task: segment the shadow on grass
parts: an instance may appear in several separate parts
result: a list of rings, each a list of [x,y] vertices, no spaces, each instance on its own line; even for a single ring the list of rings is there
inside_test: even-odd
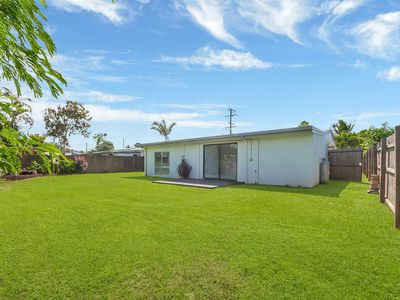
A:
[[[297,194],[304,195],[309,195],[331,197],[335,197],[335,198],[339,197],[342,192],[346,189],[350,182],[346,181],[331,181],[325,184],[320,184],[312,188],[302,188],[283,186],[261,185],[248,185],[244,184],[229,186],[229,188],[236,189],[243,189],[259,191],[272,192],[280,192]]]
[[[125,176],[120,178],[124,179],[137,180],[147,181],[151,182],[157,180],[168,180],[171,178],[159,177],[152,177],[146,176],[142,175],[144,176]]]
[[[220,187],[223,188],[237,189],[248,190],[262,191],[269,192],[280,192],[297,194],[304,195],[310,195],[332,197],[339,197],[341,193],[345,190],[350,183],[351,182],[346,181],[332,180],[328,183],[324,184],[320,184],[312,188],[302,188],[281,186],[263,185],[256,185],[240,184],[232,185],[225,187]],[[139,180],[151,182],[157,180],[168,180],[168,178],[162,177],[135,176],[134,176],[120,177],[126,179],[135,180]],[[367,185],[367,183],[357,183],[363,185]]]

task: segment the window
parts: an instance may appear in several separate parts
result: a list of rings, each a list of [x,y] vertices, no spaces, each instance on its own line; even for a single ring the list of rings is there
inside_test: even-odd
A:
[[[154,169],[155,176],[156,175],[169,175],[169,152],[155,152]]]

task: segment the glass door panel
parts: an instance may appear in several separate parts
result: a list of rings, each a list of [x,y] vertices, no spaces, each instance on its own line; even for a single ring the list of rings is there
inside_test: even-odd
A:
[[[219,149],[218,145],[208,145],[204,146],[204,178],[214,179],[218,179],[219,177]]]
[[[236,180],[237,178],[237,144],[223,144],[221,145],[220,146],[220,179],[227,180]]]

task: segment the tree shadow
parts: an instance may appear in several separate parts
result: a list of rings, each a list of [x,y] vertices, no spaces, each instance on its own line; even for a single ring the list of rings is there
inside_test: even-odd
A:
[[[312,188],[293,187],[285,186],[261,185],[251,185],[245,184],[233,185],[226,188],[238,189],[242,189],[258,191],[273,192],[280,192],[298,194],[302,195],[321,196],[338,198],[342,192],[343,192],[351,182],[345,181],[332,180],[328,182],[330,183],[320,184]]]

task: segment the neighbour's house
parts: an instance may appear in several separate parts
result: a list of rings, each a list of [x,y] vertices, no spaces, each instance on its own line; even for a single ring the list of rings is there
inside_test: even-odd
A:
[[[112,156],[137,157],[143,157],[144,155],[144,149],[135,147],[136,148],[118,149],[114,150],[96,151],[84,153],[81,153],[81,155],[95,155],[108,156]]]
[[[192,167],[190,178],[199,179],[213,179],[230,180],[252,184],[286,185],[293,186],[312,187],[320,183],[320,164],[323,159],[328,159],[328,148],[334,146],[332,131],[323,131],[312,126],[282,129],[225,135],[142,144],[141,146],[145,149],[145,175],[173,178],[179,178],[177,168],[183,157]]]

